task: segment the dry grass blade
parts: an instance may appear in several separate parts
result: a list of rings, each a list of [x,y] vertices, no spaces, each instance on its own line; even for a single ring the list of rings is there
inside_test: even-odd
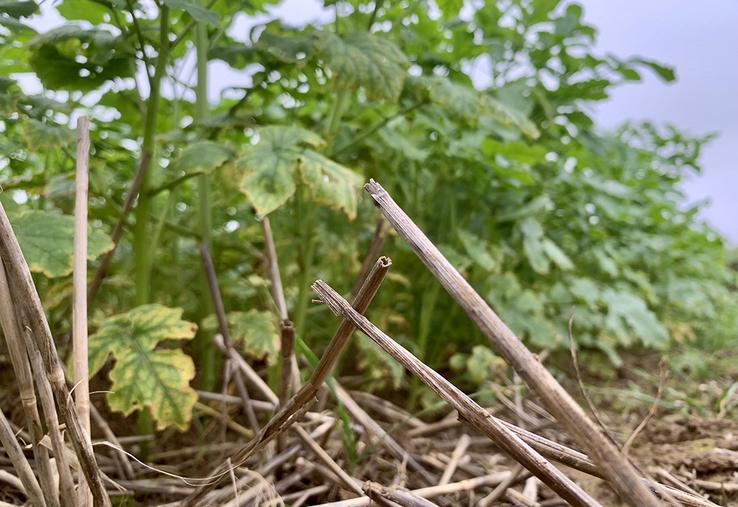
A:
[[[483,332],[492,344],[520,376],[581,447],[585,449],[599,467],[616,492],[633,507],[659,507],[659,501],[643,483],[636,470],[623,454],[612,444],[581,408],[496,314],[380,185],[372,180],[364,186],[383,214],[399,234],[411,247],[428,268]]]
[[[463,434],[459,439],[453,452],[450,460],[439,481],[439,485],[441,485],[449,483],[460,461],[470,444],[470,438],[467,434]]]
[[[313,285],[313,289],[332,311],[345,319],[349,319],[353,324],[402,365],[416,376],[439,396],[457,410],[466,421],[492,439],[506,452],[536,475],[554,491],[575,506],[596,506],[600,505],[560,471],[553,466],[542,456],[530,447],[508,428],[492,417],[479,405],[439,374],[427,366],[357,312],[337,293],[324,282],[318,281]]]

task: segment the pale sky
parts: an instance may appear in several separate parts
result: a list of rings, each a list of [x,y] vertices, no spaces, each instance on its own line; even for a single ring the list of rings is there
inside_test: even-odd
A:
[[[616,89],[610,100],[598,106],[596,116],[602,127],[614,127],[625,121],[646,119],[659,123],[670,122],[696,136],[716,132],[720,134],[702,153],[703,174],[690,179],[684,187],[690,202],[711,201],[702,215],[734,244],[738,243],[738,175],[735,159],[738,148],[738,0],[711,0],[698,2],[693,0],[579,0],[585,7],[584,19],[599,29],[597,50],[623,57],[639,55],[674,66],[677,72],[677,82],[666,85],[648,72],[644,82],[626,85]],[[271,12],[291,25],[302,25],[315,20],[330,20],[333,12],[326,11],[319,0],[286,0]],[[211,62],[211,100],[217,100],[224,87],[244,85],[245,74],[235,72],[222,62]],[[65,22],[48,3],[44,2],[41,16],[32,24],[41,32]],[[228,33],[241,40],[250,27],[271,17],[263,16],[257,19],[240,16]],[[22,79],[23,84],[33,89],[32,79]]]

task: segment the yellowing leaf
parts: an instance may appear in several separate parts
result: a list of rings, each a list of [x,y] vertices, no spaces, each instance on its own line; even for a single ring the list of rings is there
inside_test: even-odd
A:
[[[294,194],[298,177],[310,188],[316,201],[343,211],[351,218],[355,217],[359,191],[363,182],[361,177],[349,169],[304,146],[319,147],[323,145],[323,141],[319,136],[308,130],[296,127],[270,126],[258,130],[258,142],[247,150],[236,164],[243,172],[240,188],[248,197],[258,214],[265,215],[275,210],[283,204]]]
[[[160,342],[166,340],[188,340],[193,337],[197,328],[195,324],[181,319],[182,309],[152,304],[137,307],[126,313],[111,317],[102,322],[97,332],[90,337],[89,352],[90,375],[96,373],[112,353],[116,363],[110,373],[112,383],[111,392],[107,397],[110,409],[129,414],[136,410],[148,408],[160,429],[172,425],[184,431],[188,427],[197,395],[188,384],[195,374],[194,363],[179,349],[154,350]]]
[[[26,210],[10,217],[12,225],[30,269],[35,272],[40,272],[50,278],[68,275],[72,272],[73,254],[74,220],[73,216],[63,215],[55,212],[36,210]],[[99,230],[89,229],[88,234],[88,259],[93,260],[111,249],[113,244],[110,238]]]
[[[387,39],[363,32],[353,33],[339,36],[331,32],[322,32],[317,35],[316,47],[321,58],[332,72],[336,89],[353,90],[362,87],[370,99],[397,101],[403,88],[408,62],[406,57],[396,45]]]
[[[305,150],[298,161],[302,179],[312,190],[314,199],[320,203],[342,211],[352,220],[356,217],[358,198],[357,189],[361,188],[364,181],[362,177],[350,169],[335,162],[312,150]]]

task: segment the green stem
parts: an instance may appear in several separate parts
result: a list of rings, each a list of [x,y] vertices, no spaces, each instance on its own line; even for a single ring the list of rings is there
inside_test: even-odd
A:
[[[207,26],[202,22],[197,22],[195,28],[196,65],[197,69],[195,124],[199,127],[200,133],[204,132],[203,125],[209,114],[207,76],[208,56],[207,58],[208,42]],[[193,345],[196,351],[202,388],[212,390],[217,383],[216,360],[216,351],[211,342],[207,333],[198,333]],[[209,174],[203,174],[198,177],[198,213],[199,231],[203,242],[207,247],[212,253],[212,217]],[[212,312],[212,304],[206,279],[203,273],[201,283],[199,317],[203,318]]]
[[[307,200],[305,188],[300,187],[296,196],[296,222],[300,244],[298,249],[300,256],[298,261],[300,270],[297,301],[294,313],[294,323],[296,336],[304,340],[306,312],[311,295],[309,288],[317,242],[317,236],[315,232],[315,209]]]
[[[304,340],[306,311],[311,297],[310,285],[317,242],[316,225],[317,227],[315,207],[308,202],[305,189],[302,185],[297,191],[296,200],[296,215],[297,235],[300,239],[299,251],[300,255],[299,264],[300,270],[298,294],[293,320],[297,337]],[[330,152],[335,134],[338,129],[341,119],[350,102],[352,96],[349,91],[340,91],[336,95],[328,116],[329,120],[325,132],[325,136],[329,141],[325,152]]]
[[[160,16],[160,33],[159,50],[154,75],[151,80],[150,94],[147,103],[143,142],[142,147],[142,157],[146,162],[136,210],[136,222],[134,230],[134,247],[136,294],[135,301],[138,306],[149,302],[150,298],[152,258],[153,250],[150,239],[149,224],[149,218],[151,207],[151,198],[149,194],[149,190],[151,183],[150,166],[153,156],[159,105],[161,80],[166,70],[166,63],[168,56],[168,7],[162,6]]]
[[[345,90],[337,92],[329,116],[329,120],[325,134],[330,144],[332,144],[332,141],[338,129],[342,117],[348,105],[351,98],[351,93]]]

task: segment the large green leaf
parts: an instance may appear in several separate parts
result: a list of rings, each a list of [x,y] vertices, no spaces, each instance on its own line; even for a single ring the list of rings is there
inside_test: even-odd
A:
[[[208,173],[218,168],[233,157],[233,151],[229,148],[221,144],[210,141],[200,141],[189,145],[181,152],[178,158],[174,160],[172,167],[176,170],[181,170],[187,173],[192,173],[197,172]]]
[[[284,204],[294,194],[298,177],[311,190],[316,201],[344,211],[351,219],[355,216],[359,190],[363,181],[358,175],[349,169],[336,163],[317,152],[305,146],[319,147],[323,145],[322,139],[312,132],[298,127],[270,126],[258,130],[258,142],[248,149],[236,164],[244,173],[239,187],[247,196],[258,213],[264,216]]]
[[[125,36],[116,36],[106,30],[95,28],[86,28],[73,24],[67,24],[34,37],[29,45],[31,51],[30,62],[32,68],[44,85],[53,89],[66,89],[86,91],[93,90],[105,82],[120,77],[131,77],[135,74],[134,49]]]
[[[94,375],[102,366],[111,354],[116,362],[110,373],[112,384],[111,391],[107,396],[110,409],[126,414],[148,407],[160,430],[171,425],[183,430],[188,428],[197,395],[189,384],[195,373],[193,361],[179,349],[155,349],[159,343],[166,340],[190,340],[198,327],[193,323],[182,320],[182,309],[152,304],[137,307],[125,313],[108,318],[102,322],[95,334],[90,337],[89,348],[90,375]]]
[[[373,99],[395,101],[399,98],[406,75],[407,58],[395,44],[385,38],[364,32],[353,33],[339,36],[331,32],[324,31],[317,34],[316,47],[320,57],[331,71],[336,89],[353,90],[360,87],[364,89],[368,97]]]
[[[56,212],[35,210],[26,210],[10,217],[12,225],[17,236],[24,255],[32,271],[42,273],[51,278],[71,274],[73,267],[74,216],[62,215]],[[111,249],[113,244],[109,236],[99,230],[90,228],[88,232],[88,259],[92,260]]]

